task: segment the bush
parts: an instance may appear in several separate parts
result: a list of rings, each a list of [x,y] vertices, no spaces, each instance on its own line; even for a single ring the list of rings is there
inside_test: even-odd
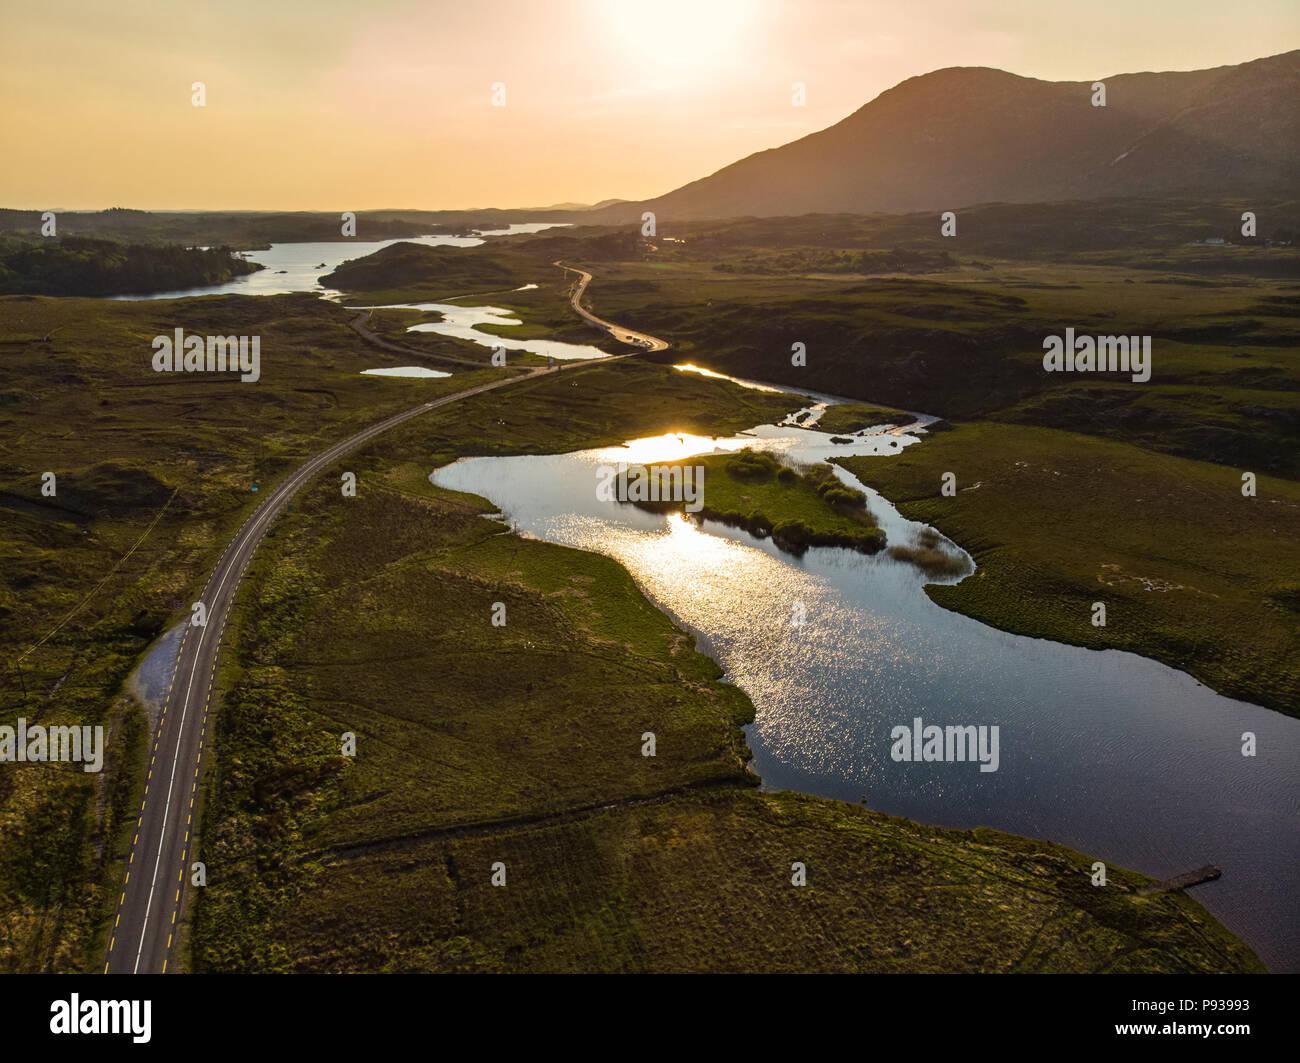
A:
[[[889,549],[889,556],[895,560],[911,563],[929,575],[936,576],[953,576],[964,575],[968,570],[967,560],[961,556],[948,554],[936,549],[923,547],[894,546]]]
[[[775,524],[772,529],[772,539],[780,546],[790,549],[794,552],[802,553],[807,547],[813,535],[813,531],[800,521],[796,520],[785,520]]]
[[[746,448],[737,453],[726,467],[728,474],[743,482],[760,482],[771,478],[781,467],[778,461],[769,454]]]

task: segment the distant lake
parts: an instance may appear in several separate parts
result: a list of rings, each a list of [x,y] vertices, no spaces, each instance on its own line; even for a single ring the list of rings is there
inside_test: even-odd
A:
[[[414,324],[405,331],[437,334],[470,341],[489,348],[501,347],[508,351],[523,351],[560,360],[582,360],[606,358],[608,353],[594,346],[544,339],[517,339],[481,331],[478,327],[483,324],[517,326],[523,324],[509,309],[487,305],[462,306],[456,303],[419,303],[391,304],[384,306],[356,306],[349,309],[408,309],[441,314],[442,321]],[[536,284],[514,289],[536,288]]]
[[[394,367],[373,368],[362,371],[362,375],[413,378],[445,378],[451,376],[451,373],[417,366],[398,366]]]
[[[1091,650],[1005,633],[933,604],[922,591],[927,578],[905,562],[838,549],[814,548],[798,559],[741,530],[650,513],[595,498],[597,465],[671,460],[751,445],[809,463],[831,455],[874,454],[883,462],[909,446],[925,446],[923,434],[872,436],[835,446],[827,433],[767,424],[739,436],[718,439],[672,434],[571,454],[463,459],[430,475],[436,485],[486,496],[522,534],[606,554],[628,569],[648,597],[689,630],[755,703],[756,719],[746,732],[763,785],[836,798],[927,823],[963,828],[983,825],[1064,844],[1102,860],[1162,878],[1214,862],[1224,878],[1189,891],[1276,971],[1300,971],[1300,776],[1300,720],[1214,693],[1186,674],[1128,652]],[[890,757],[890,730],[918,718],[937,725],[999,725],[1000,769],[982,774],[974,763],[897,763]],[[891,544],[908,543],[925,527],[908,520],[876,492],[863,487]],[[1258,757],[1241,756],[1242,732],[1258,735]],[[796,602],[807,619],[795,626]]]
[[[269,249],[244,252],[244,257],[267,267],[262,270],[216,285],[143,295],[120,295],[111,298],[126,300],[163,299],[220,294],[273,295],[307,290],[322,295],[340,294],[320,286],[319,278],[330,273],[345,261],[364,257],[395,243],[404,242],[434,246],[472,247],[481,245],[492,237],[534,233],[558,226],[554,223],[517,223],[500,230],[483,230],[478,237],[464,237],[436,235],[374,241],[343,240],[330,242],[304,242],[273,244]]]

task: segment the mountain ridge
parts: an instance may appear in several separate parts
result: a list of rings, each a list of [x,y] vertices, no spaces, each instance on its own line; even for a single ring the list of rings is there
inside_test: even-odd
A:
[[[948,67],[901,81],[833,125],[786,144],[756,152],[659,197],[591,210],[584,220],[594,224],[639,221],[642,211],[653,210],[661,221],[816,213],[900,213],[923,210],[951,210],[986,202],[1039,202],[1119,196],[1238,195],[1300,187],[1300,49],[1243,63],[1190,71],[1124,73],[1097,79],[1106,86],[1106,107],[1092,106],[1093,81],[1051,82],[988,67]]]

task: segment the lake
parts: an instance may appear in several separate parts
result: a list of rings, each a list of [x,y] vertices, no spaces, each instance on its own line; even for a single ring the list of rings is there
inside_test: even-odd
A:
[[[394,367],[385,367],[363,370],[361,375],[366,375],[409,378],[445,378],[451,376],[450,372],[433,370],[428,368],[415,366],[398,366]]]
[[[553,223],[517,223],[500,230],[482,230],[478,236],[467,237],[435,235],[376,241],[345,240],[325,242],[301,242],[274,244],[269,249],[244,252],[245,257],[266,267],[262,270],[216,285],[143,295],[119,295],[111,298],[126,300],[159,299],[223,294],[274,295],[307,290],[325,296],[335,296],[339,293],[324,288],[318,281],[345,261],[364,257],[395,243],[404,242],[434,246],[472,247],[482,245],[487,238],[534,233],[558,226]]]
[[[423,322],[411,326],[405,331],[432,333],[469,341],[490,348],[500,347],[508,351],[523,351],[560,360],[587,360],[610,357],[606,352],[594,346],[546,339],[516,339],[481,331],[479,325],[517,326],[523,323],[507,309],[488,305],[463,306],[456,304],[428,302],[350,307],[359,310],[386,309],[410,309],[441,314],[441,321]]]
[[[1099,652],[1006,633],[937,606],[923,593],[927,577],[908,564],[840,549],[815,548],[796,558],[741,530],[646,512],[595,497],[598,465],[666,461],[750,445],[808,463],[831,455],[874,454],[883,462],[909,446],[925,446],[923,430],[856,437],[852,445],[832,445],[829,435],[784,424],[720,439],[673,434],[562,455],[463,459],[430,475],[436,485],[486,496],[522,534],[607,555],[625,566],[648,596],[685,628],[754,702],[757,717],[746,732],[763,785],[836,798],[929,823],[961,828],[983,825],[1064,844],[1101,859],[1161,878],[1214,862],[1224,877],[1190,892],[1277,971],[1300,970],[1300,777],[1300,721],[1215,693],[1183,673],[1127,652]],[[983,773],[972,763],[897,763],[890,757],[890,730],[917,718],[938,725],[997,725],[1001,733],[999,770]],[[863,490],[891,544],[910,543],[924,529],[841,469],[839,478]],[[1241,734],[1257,734],[1259,755],[1241,756]]]

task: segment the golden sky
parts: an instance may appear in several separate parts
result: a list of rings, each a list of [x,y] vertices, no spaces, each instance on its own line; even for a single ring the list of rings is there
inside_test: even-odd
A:
[[[361,210],[384,207],[440,209],[547,204],[656,196],[747,155],[830,125],[905,78],[947,66],[992,66],[1050,80],[1087,80],[1130,71],[1194,69],[1239,62],[1300,47],[1300,4],[1293,0],[964,0],[345,0],[0,0],[0,206],[36,209],[153,208]],[[205,82],[206,107],[191,105],[191,84]],[[794,82],[806,85],[806,106],[792,105]],[[492,106],[495,83],[505,85],[505,106]]]

